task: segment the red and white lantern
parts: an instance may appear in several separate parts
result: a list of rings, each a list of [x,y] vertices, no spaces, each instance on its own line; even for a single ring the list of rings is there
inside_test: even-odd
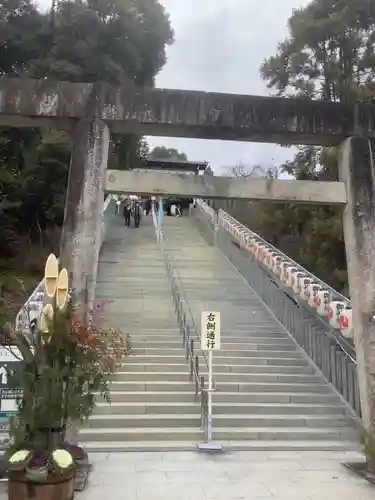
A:
[[[299,272],[293,273],[294,282],[293,285],[293,290],[296,294],[300,294],[301,290],[301,281],[306,275],[307,274],[301,271],[297,271]]]
[[[340,330],[344,338],[349,339],[353,339],[354,336],[352,318],[352,309],[350,306],[346,306],[341,312],[340,317],[339,315]]]
[[[316,282],[312,282],[309,286],[309,291],[308,289],[309,295],[308,300],[308,304],[310,307],[315,309],[316,307],[316,305],[315,300],[318,292],[322,289],[322,285],[320,283]]]
[[[262,263],[265,256],[265,254],[267,247],[266,245],[262,243],[263,244],[259,245],[257,257],[257,260]]]
[[[340,329],[340,316],[343,310],[345,309],[346,305],[343,301],[333,301],[329,303],[328,315],[328,319],[331,326],[336,329]]]
[[[280,277],[280,278],[284,283],[286,280],[286,270],[290,265],[290,264],[287,260],[283,259],[282,258],[280,265],[279,273]]]
[[[281,274],[280,273],[280,269],[281,261],[282,259],[280,255],[276,254],[273,256],[272,263],[272,271],[277,275]]]
[[[317,292],[317,293],[315,297],[315,307],[317,312],[320,316],[324,316],[328,315],[329,305],[329,304],[331,300],[331,292],[327,289],[322,289]]]
[[[291,265],[289,265],[285,270],[284,277],[285,275],[285,280],[284,280],[287,286],[292,287],[293,287],[294,281],[294,277],[298,270],[297,268]]]
[[[302,299],[306,301],[309,299],[309,287],[313,280],[312,278],[308,276],[305,276],[300,279],[300,291],[299,293]]]

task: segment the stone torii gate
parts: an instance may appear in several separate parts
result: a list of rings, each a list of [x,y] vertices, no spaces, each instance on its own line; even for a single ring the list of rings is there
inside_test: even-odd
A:
[[[375,435],[375,185],[370,142],[375,138],[375,106],[370,104],[345,104],[299,99],[275,98],[175,90],[147,89],[132,87],[114,87],[107,84],[68,83],[49,80],[15,79],[2,78],[0,82],[0,126],[62,128],[70,131],[73,141],[61,250],[62,264],[71,271],[75,298],[84,315],[94,296],[98,260],[103,200],[103,192],[129,192],[154,195],[181,195],[199,198],[228,198],[342,205],[350,291],[353,309],[353,322],[363,420],[365,426]],[[324,182],[242,179],[203,176],[184,176],[180,174],[158,175],[152,172],[106,171],[111,130],[117,132],[167,136],[289,144],[340,145],[339,182]]]

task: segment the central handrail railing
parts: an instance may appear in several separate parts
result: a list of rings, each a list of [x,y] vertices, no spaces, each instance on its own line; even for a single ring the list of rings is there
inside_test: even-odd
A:
[[[201,408],[201,426],[203,430],[204,428],[206,439],[208,435],[208,389],[206,386],[205,376],[200,374],[199,365],[199,357],[195,352],[195,346],[194,341],[200,338],[199,332],[189,306],[176,265],[172,256],[168,255],[165,246],[165,239],[163,231],[159,224],[157,216],[153,206],[152,208],[152,217],[158,243],[159,243],[164,260],[170,284],[174,306],[183,340],[186,351],[186,358],[190,365],[190,379],[195,381],[195,397],[200,398]],[[208,372],[208,360],[203,352],[203,358],[207,365],[207,374]],[[195,339],[191,336],[192,325],[195,331]],[[188,319],[184,307],[184,303],[188,309]],[[215,386],[212,379],[213,388]]]

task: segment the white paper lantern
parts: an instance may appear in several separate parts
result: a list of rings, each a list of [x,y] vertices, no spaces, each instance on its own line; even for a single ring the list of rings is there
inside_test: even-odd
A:
[[[313,280],[312,278],[308,276],[304,276],[299,280],[300,282],[300,291],[299,293],[302,299],[306,301],[308,300],[309,296],[309,286],[312,282]]]
[[[279,275],[280,273],[280,269],[281,261],[282,259],[280,255],[276,254],[275,254],[273,258],[272,271],[275,273],[273,274]]]
[[[309,285],[308,290],[308,304],[310,307],[315,309],[316,305],[315,300],[318,292],[322,289],[322,285],[317,282],[313,282]]]
[[[267,267],[267,268],[271,269],[273,264],[273,256],[277,254],[275,253],[271,248],[266,257],[266,261],[265,264]]]
[[[279,273],[280,277],[283,282],[286,282],[286,271],[290,264],[287,260],[282,259],[280,265]]]
[[[328,315],[328,319],[330,324],[333,328],[338,329],[340,328],[340,320],[339,320],[341,313],[346,306],[346,304],[342,301],[331,301],[329,305]]]
[[[259,241],[256,242],[254,257],[255,256],[256,259],[259,260],[260,255],[262,247],[262,243]]]
[[[267,246],[265,244],[261,244],[258,249],[257,259],[259,262],[263,262],[264,257]]]
[[[257,239],[254,243],[253,252],[254,258],[257,259],[258,249],[260,246],[261,245],[259,241]]]
[[[267,258],[270,252],[272,252],[273,251],[269,248],[271,247],[266,246],[264,249],[263,254],[263,258],[262,262],[266,267],[267,263],[266,265],[267,261]]]
[[[293,290],[296,294],[299,294],[301,289],[300,280],[307,275],[303,272],[299,270],[298,272],[294,273],[293,272],[293,276],[294,282],[292,286]]]
[[[315,299],[315,307],[317,311],[317,312],[320,316],[324,316],[328,315],[329,305],[329,304],[331,300],[331,294],[329,290],[327,289],[322,289],[317,292]]]
[[[344,338],[349,339],[353,339],[354,335],[353,329],[352,314],[352,309],[350,306],[346,306],[342,311],[339,318],[340,328],[340,330]]]
[[[298,268],[297,268],[294,266],[291,265],[286,268],[286,272],[285,270],[287,276],[285,282],[289,287],[293,287],[295,276],[298,272]]]

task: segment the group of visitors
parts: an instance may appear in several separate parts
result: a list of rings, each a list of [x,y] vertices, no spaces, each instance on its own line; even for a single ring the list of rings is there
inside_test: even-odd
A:
[[[142,210],[139,202],[137,201],[132,201],[130,202],[126,202],[124,203],[123,214],[125,221],[125,225],[128,227],[132,226],[131,225],[131,219],[133,219],[134,223],[134,227],[137,228],[139,227],[142,215]]]
[[[132,219],[135,229],[139,227],[143,212],[141,205],[138,199],[133,197],[126,197],[124,198],[118,198],[116,203],[117,207],[117,214],[123,216],[127,227],[131,227]]]
[[[118,198],[117,203],[117,214],[123,216],[127,227],[131,227],[133,221],[135,229],[139,227],[143,215],[151,215],[153,208],[157,214],[159,208],[159,204],[155,197],[141,199],[135,196],[127,196],[125,197]],[[174,217],[180,217],[183,215],[183,211],[188,208],[190,216],[191,215],[191,211],[195,204],[193,199],[185,199],[169,198],[165,199],[163,204],[166,215]]]

